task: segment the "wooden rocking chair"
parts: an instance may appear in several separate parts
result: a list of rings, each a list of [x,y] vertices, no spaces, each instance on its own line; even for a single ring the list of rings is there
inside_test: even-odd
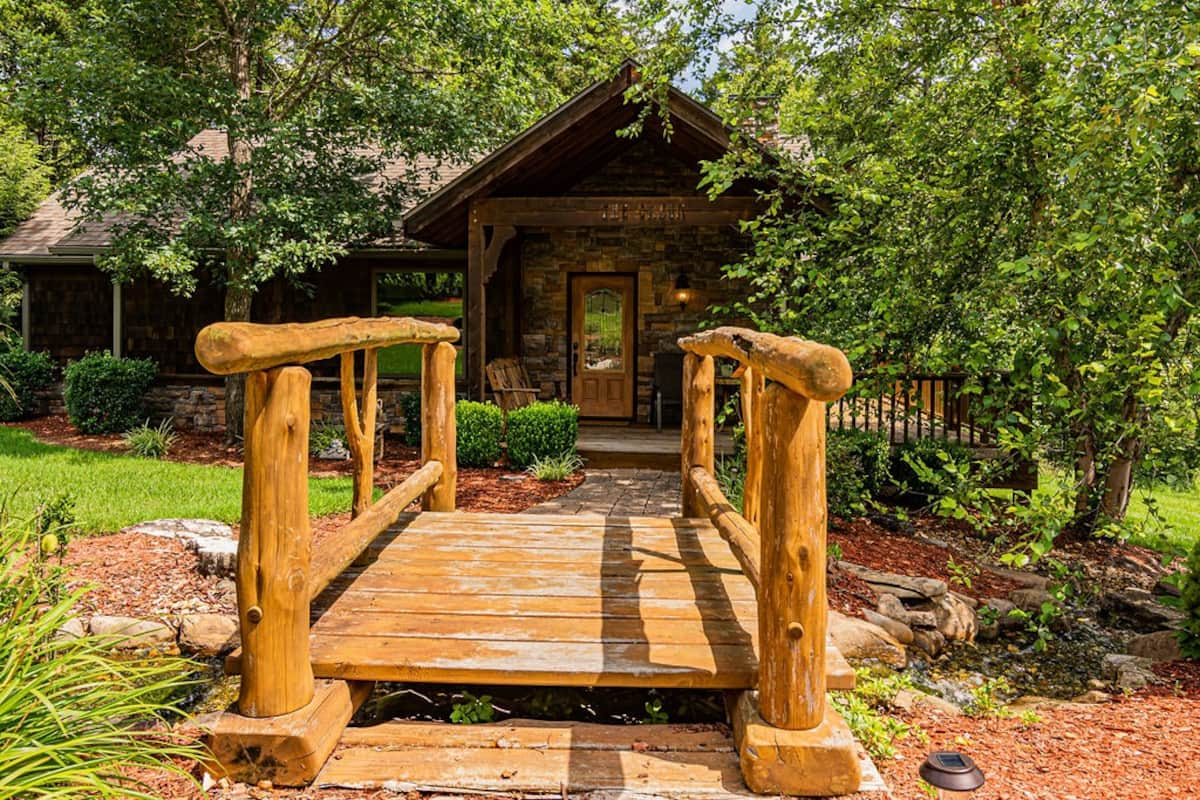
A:
[[[495,396],[497,403],[505,414],[511,410],[533,404],[538,398],[539,390],[533,387],[524,365],[516,358],[500,358],[492,361],[486,365],[486,372],[490,387]]]

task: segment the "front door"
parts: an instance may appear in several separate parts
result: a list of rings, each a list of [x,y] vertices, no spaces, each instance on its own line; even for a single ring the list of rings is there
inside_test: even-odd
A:
[[[633,350],[634,312],[634,277],[627,275],[576,275],[572,281],[572,325],[571,348],[572,400],[580,407],[580,415],[587,417],[632,418],[634,405],[636,356]]]

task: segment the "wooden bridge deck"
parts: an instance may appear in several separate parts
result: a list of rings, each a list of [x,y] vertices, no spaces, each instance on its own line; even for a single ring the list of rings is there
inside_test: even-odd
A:
[[[678,687],[743,690],[757,684],[757,606],[753,589],[726,544],[707,520],[424,512],[405,515],[314,602],[310,657],[317,677],[363,680],[535,685]],[[826,661],[829,688],[852,688],[853,672],[831,644]],[[237,671],[237,655],[228,666]]]

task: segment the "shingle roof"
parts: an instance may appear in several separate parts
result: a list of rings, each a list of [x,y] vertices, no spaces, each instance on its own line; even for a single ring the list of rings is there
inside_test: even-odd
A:
[[[61,192],[55,192],[38,207],[33,215],[18,225],[14,233],[0,242],[0,260],[19,260],[25,258],[49,258],[57,255],[88,254],[102,250],[111,243],[111,225],[104,222],[77,226],[78,213],[63,206]],[[369,179],[374,186],[410,177],[410,172],[415,173],[416,181],[414,188],[423,196],[457,177],[471,164],[465,163],[451,163],[431,157],[419,156],[410,160],[401,158],[389,159],[380,172]],[[207,128],[190,139],[185,151],[219,161],[229,157],[225,131]],[[397,226],[397,234],[370,243],[377,247],[410,247],[419,245],[402,237]],[[187,158],[182,150],[177,159]]]

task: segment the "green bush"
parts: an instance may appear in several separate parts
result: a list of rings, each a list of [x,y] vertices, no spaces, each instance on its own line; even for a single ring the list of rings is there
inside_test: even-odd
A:
[[[933,500],[952,495],[970,471],[971,453],[969,448],[955,441],[930,438],[912,440],[896,448],[892,455],[890,468],[892,480],[911,494]]]
[[[850,429],[844,430],[833,429],[828,431],[826,449],[826,474],[828,507],[831,513],[841,516],[849,516],[864,511],[867,501],[878,494],[889,478],[889,445],[887,439],[880,433]]]
[[[1179,639],[1183,656],[1192,659],[1200,659],[1200,540],[1198,540],[1193,549],[1188,563],[1189,571],[1185,576],[1181,588],[1180,607],[1188,615],[1179,631]]]
[[[493,404],[461,400],[456,403],[456,437],[457,463],[462,466],[491,467],[500,459],[502,452],[503,415],[499,407]]]
[[[125,443],[135,455],[146,458],[161,459],[167,455],[177,440],[170,418],[166,418],[156,427],[151,427],[148,420],[143,424],[126,432],[123,436]]]
[[[182,700],[189,690],[190,664],[177,658],[114,659],[109,652],[122,641],[111,637],[59,635],[58,630],[80,615],[82,592],[66,590],[62,569],[48,568],[48,561],[62,548],[34,548],[32,522],[20,524],[0,519],[0,662],[6,666],[0,691],[0,799],[66,797],[127,798],[156,796],[151,787],[127,777],[133,769],[185,773],[183,766],[201,756],[200,748],[169,735],[159,723],[178,714],[171,700]]]
[[[509,461],[515,466],[526,467],[541,459],[558,457],[575,453],[578,430],[578,407],[556,401],[538,402],[509,412],[507,424],[507,440]]]
[[[0,386],[0,421],[14,421],[31,416],[36,403],[36,393],[52,383],[55,373],[55,365],[46,353],[25,351],[21,348],[20,343],[10,340],[0,344],[0,381],[6,382],[11,392]]]
[[[122,432],[134,427],[145,418],[145,398],[156,377],[157,367],[151,359],[115,358],[106,352],[86,354],[83,358],[68,365],[65,376],[64,397],[70,422],[85,433],[111,433]]]
[[[419,446],[421,442],[421,397],[419,393],[404,393],[399,397],[404,424],[404,444],[411,446]]]
[[[309,454],[315,456],[319,453],[324,451],[336,440],[347,446],[347,440],[344,426],[338,423],[331,423],[324,422],[311,424],[309,434]]]

